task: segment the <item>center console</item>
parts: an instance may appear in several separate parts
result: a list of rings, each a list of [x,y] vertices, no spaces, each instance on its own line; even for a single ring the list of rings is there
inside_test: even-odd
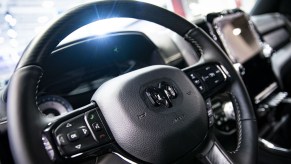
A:
[[[259,143],[266,149],[274,150],[280,152],[291,152],[291,142],[289,141],[291,136],[286,130],[291,127],[291,121],[289,121],[289,113],[288,109],[291,109],[291,101],[286,97],[289,95],[280,88],[272,68],[270,59],[273,53],[274,52],[270,46],[262,41],[256,30],[256,28],[245,13],[239,10],[229,10],[218,13],[212,13],[207,16],[207,21],[210,25],[210,35],[226,52],[241,75],[246,86],[253,104],[257,116],[259,137]],[[225,138],[226,135],[232,135],[236,132],[236,127],[233,121],[233,109],[231,99],[227,98],[226,94],[223,94],[213,99],[214,109],[214,113],[217,119],[215,124],[218,130],[219,135],[223,134],[221,138]]]

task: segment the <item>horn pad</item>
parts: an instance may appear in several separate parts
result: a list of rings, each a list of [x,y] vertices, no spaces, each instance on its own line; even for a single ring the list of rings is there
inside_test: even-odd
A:
[[[175,67],[167,66],[152,66],[141,69],[119,76],[104,83],[96,92],[92,98],[99,106],[116,141],[121,148],[133,156],[146,162],[155,163],[158,161],[162,163],[172,162],[194,149],[202,142],[206,135],[208,130],[208,122],[205,102],[200,93],[183,72]]]

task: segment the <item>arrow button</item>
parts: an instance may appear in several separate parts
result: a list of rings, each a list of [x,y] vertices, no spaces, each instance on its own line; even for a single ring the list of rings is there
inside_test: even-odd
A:
[[[87,127],[81,127],[80,130],[80,134],[81,132],[82,136],[88,136],[89,135],[89,131]]]
[[[82,146],[83,145],[79,144],[74,147],[79,150],[80,150]]]
[[[72,127],[72,124],[71,123],[67,123],[66,126],[66,128]]]

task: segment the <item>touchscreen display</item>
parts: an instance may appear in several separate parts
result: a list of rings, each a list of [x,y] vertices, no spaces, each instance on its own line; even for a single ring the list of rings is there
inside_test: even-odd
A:
[[[246,86],[251,97],[255,103],[259,102],[269,91],[268,90],[272,91],[272,88],[276,88],[277,86],[274,74],[269,63],[266,58],[261,55],[262,49],[259,39],[252,26],[250,25],[248,20],[244,13],[233,13],[235,14],[223,15],[225,16],[215,18],[213,22],[217,32],[223,45],[230,57],[235,64],[237,62],[242,64],[245,69],[245,73],[242,77]]]
[[[254,29],[250,26],[248,20],[244,14],[242,13],[234,13],[236,14],[225,15],[225,16],[214,19],[214,24],[218,34],[225,48],[231,59],[235,62],[243,63],[245,62],[261,51],[261,46],[259,40],[259,39],[255,33]]]

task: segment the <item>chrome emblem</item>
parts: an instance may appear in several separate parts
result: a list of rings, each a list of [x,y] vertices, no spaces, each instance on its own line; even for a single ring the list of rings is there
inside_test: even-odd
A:
[[[147,88],[145,91],[146,96],[147,96],[151,103],[155,106],[160,106],[162,105],[168,108],[172,107],[172,100],[176,98],[177,96],[177,92],[175,88],[171,85],[166,82],[160,82],[157,87],[152,86]]]

